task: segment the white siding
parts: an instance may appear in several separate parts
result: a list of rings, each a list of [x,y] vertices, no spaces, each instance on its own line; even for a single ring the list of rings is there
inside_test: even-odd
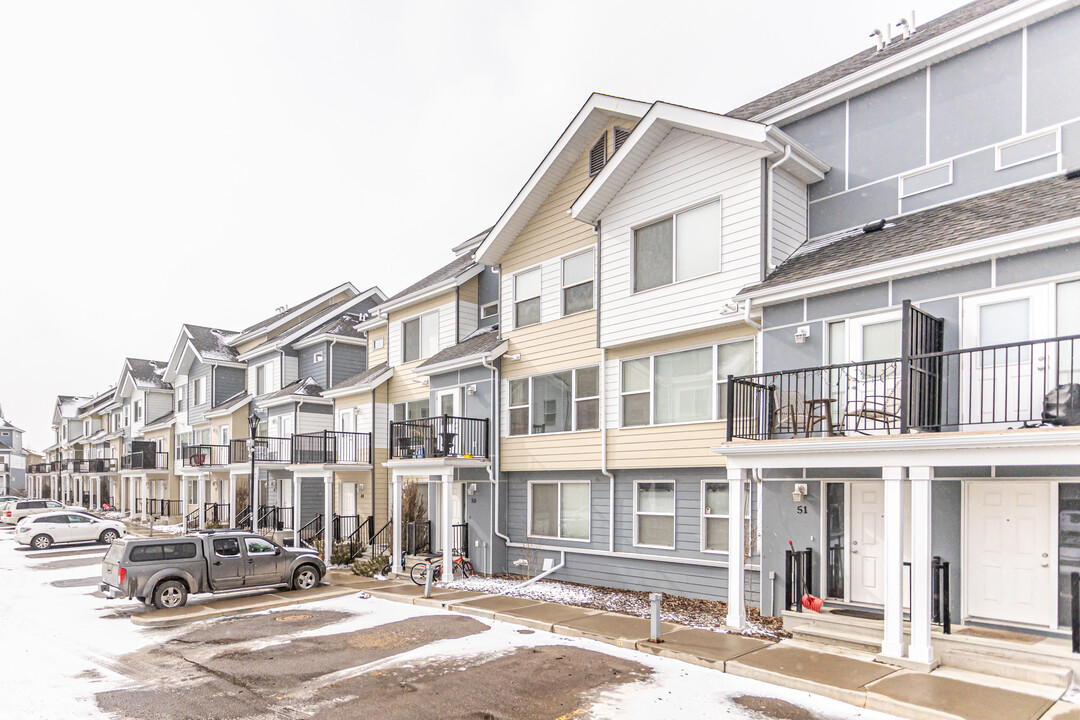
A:
[[[477,304],[466,301],[459,301],[458,322],[460,323],[459,340],[463,339],[475,331],[478,327],[478,308]]]
[[[457,334],[456,302],[452,300],[438,308],[439,318],[439,344],[438,351],[452,346],[458,343]]]
[[[257,375],[256,368],[264,364],[268,364],[267,377],[267,387],[264,394],[281,389],[280,355],[270,357],[268,360],[262,359],[249,363],[246,373],[247,387],[248,392],[253,396],[257,395],[256,386],[256,381]]]
[[[395,321],[390,324],[388,332],[388,361],[391,368],[401,364],[402,354],[401,343],[402,333],[401,331],[402,321]]]
[[[325,430],[333,430],[334,415],[327,413],[307,413],[302,411],[298,413],[298,427],[295,432],[299,434],[305,433],[318,432]]]
[[[560,298],[561,276],[561,257],[545,259],[542,264],[541,322],[549,322],[561,318],[561,302]]]
[[[148,392],[146,395],[146,403],[145,416],[146,420],[154,420],[163,416],[172,410],[174,402],[172,392]]]
[[[500,275],[500,326],[504,335],[507,330],[513,329],[513,277],[509,275]]]
[[[719,322],[718,308],[742,288],[761,279],[761,219],[762,151],[682,130],[673,130],[625,185],[602,216],[601,285],[601,343],[608,347],[714,326]],[[721,199],[722,219],[721,272],[635,294],[632,290],[632,228],[702,202]]]
[[[500,402],[500,406],[499,410],[500,414],[499,424],[500,430],[500,437],[504,438],[509,437],[509,427],[510,423],[509,414],[509,381],[505,379],[500,379],[501,386],[499,392]]]
[[[774,266],[778,265],[784,260],[807,239],[807,190],[805,184],[782,168],[773,174],[773,246],[770,264]]]
[[[604,415],[606,428],[611,429],[620,427],[620,405],[621,401],[620,388],[620,359],[609,359],[606,363],[602,402],[604,403]]]

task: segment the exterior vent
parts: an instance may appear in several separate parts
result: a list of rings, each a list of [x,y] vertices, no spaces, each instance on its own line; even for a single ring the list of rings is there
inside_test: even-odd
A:
[[[885,228],[887,224],[885,218],[868,223],[862,227],[862,231],[867,234],[879,231]]]
[[[599,173],[603,168],[606,162],[607,157],[606,152],[606,131],[590,150],[589,163],[589,175],[593,176]]]
[[[1076,168],[1071,170],[1067,172],[1065,176],[1067,180],[1071,180],[1080,179],[1080,168]]]
[[[620,127],[614,127],[614,152],[617,152],[622,145],[629,136],[631,131]]]

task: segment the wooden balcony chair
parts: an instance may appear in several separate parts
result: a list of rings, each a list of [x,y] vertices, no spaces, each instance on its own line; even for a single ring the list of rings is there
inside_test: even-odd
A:
[[[855,433],[868,434],[867,430],[885,429],[887,434],[891,434],[894,428],[899,431],[901,415],[901,405],[899,379],[894,376],[885,380],[885,386],[880,394],[875,393],[856,400],[848,401],[841,423],[842,428],[848,428],[848,418],[853,418],[854,422],[851,428]],[[876,385],[876,380],[869,378],[864,383],[869,387]],[[866,427],[860,430],[860,420],[865,421]]]
[[[775,407],[772,420],[774,433],[781,433],[790,432],[793,436],[797,436],[805,426],[807,420],[806,413],[806,406],[803,394],[796,390],[774,390]]]

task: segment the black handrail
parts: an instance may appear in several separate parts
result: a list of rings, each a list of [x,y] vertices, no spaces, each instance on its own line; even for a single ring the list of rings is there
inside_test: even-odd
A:
[[[469,544],[469,532],[467,523],[452,525],[452,533],[453,537],[452,546],[452,551],[468,558]]]
[[[346,516],[334,515],[334,536],[335,542],[348,544],[350,558],[355,558],[363,553],[368,546],[372,530],[373,516],[368,516],[362,519],[356,515]]]
[[[169,452],[132,452],[121,457],[121,469],[167,469]]]
[[[198,525],[199,509],[197,508],[184,516],[183,523],[183,530],[186,531],[193,524]]]
[[[292,528],[293,507],[271,506],[261,506],[257,524],[259,532],[270,532],[287,530]]]
[[[388,520],[380,529],[372,532],[368,546],[371,557],[380,557],[386,554],[392,550],[393,540],[393,520]],[[369,527],[374,527],[373,521],[374,519],[372,516]]]
[[[299,539],[302,546],[314,549],[314,543],[321,538],[323,531],[323,514],[318,514],[299,529]],[[330,553],[324,551],[324,559],[329,563],[330,557]]]
[[[251,514],[251,510],[250,506],[246,506],[239,509],[237,513],[237,517],[235,527],[241,528],[250,526]]]
[[[392,459],[407,459],[452,457],[488,459],[488,419],[459,417],[445,415],[390,423],[390,450]]]
[[[294,435],[292,439],[292,455],[296,464],[371,464],[371,434],[352,432],[323,430],[324,431]]]
[[[804,594],[813,596],[813,559],[811,547],[804,550],[793,551],[789,549],[785,551],[785,609],[794,610],[801,613],[803,609],[801,600]]]
[[[229,445],[199,444],[184,446],[182,450],[183,467],[202,467],[227,465],[229,461]]]

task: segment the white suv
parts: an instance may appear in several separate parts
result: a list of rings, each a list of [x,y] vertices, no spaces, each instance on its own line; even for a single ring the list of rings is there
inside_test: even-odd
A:
[[[0,512],[0,522],[8,524],[15,525],[23,518],[29,516],[47,512],[66,509],[63,504],[54,500],[42,500],[22,500],[7,503]]]
[[[95,541],[105,544],[110,544],[125,534],[126,528],[121,522],[99,518],[86,513],[76,512],[62,512],[60,513],[45,513],[22,519],[16,529],[16,542],[23,545],[29,545],[36,550],[49,549],[54,543]]]

